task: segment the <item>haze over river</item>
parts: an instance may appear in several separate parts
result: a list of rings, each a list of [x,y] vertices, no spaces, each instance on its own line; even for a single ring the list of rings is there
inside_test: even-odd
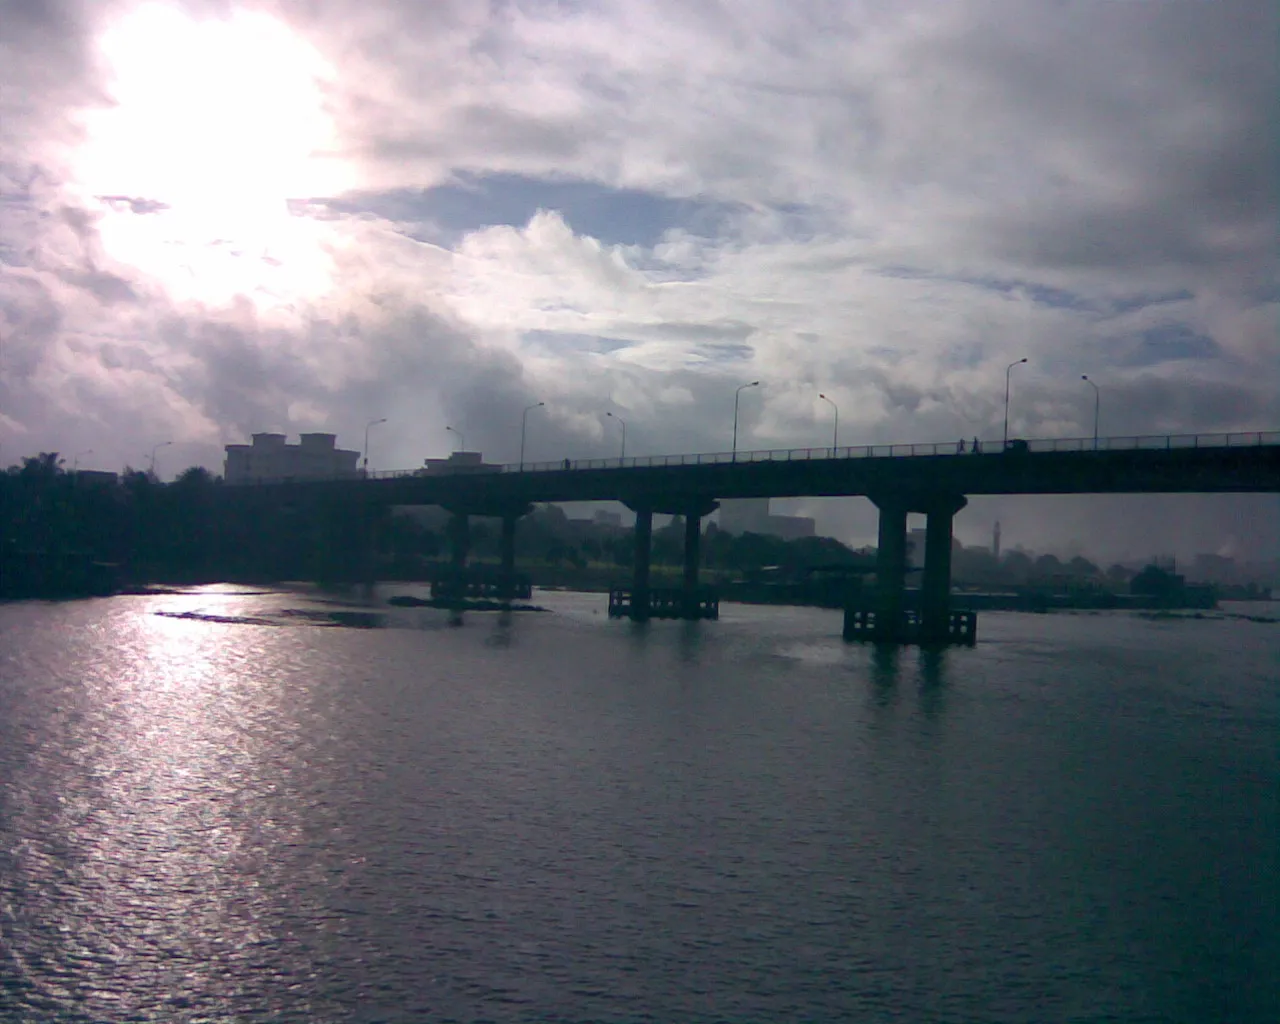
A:
[[[884,654],[840,641],[838,612],[725,605],[720,623],[607,622],[604,595],[536,594],[549,613],[469,613],[459,626],[437,609],[362,609],[306,592],[214,587],[178,594],[0,606],[0,1021],[974,1021],[1273,1022],[1278,1020],[1277,847],[1280,780],[1280,624],[1232,619],[1157,619],[1125,613],[1044,616],[983,613],[977,648]]]

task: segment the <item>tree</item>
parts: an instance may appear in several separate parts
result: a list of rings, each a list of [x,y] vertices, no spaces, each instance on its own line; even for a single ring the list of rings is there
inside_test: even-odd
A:
[[[1034,568],[1032,560],[1025,552],[1014,550],[1006,553],[1002,560],[1002,566],[1007,574],[1016,581],[1024,581],[1030,577]]]
[[[1148,565],[1130,580],[1130,591],[1134,594],[1153,596],[1164,596],[1175,592],[1181,589],[1183,585],[1183,578],[1153,565]]]
[[[1118,563],[1114,563],[1108,569],[1106,573],[1107,580],[1116,585],[1122,585],[1132,578],[1134,574],[1131,570]]]
[[[31,483],[51,481],[63,472],[62,467],[64,460],[60,459],[57,452],[41,452],[37,457],[23,457],[23,464],[19,474],[22,479]]]
[[[1037,575],[1046,577],[1061,574],[1063,569],[1061,561],[1055,556],[1051,554],[1045,554],[1036,559],[1034,565]]]
[[[1087,559],[1081,556],[1074,556],[1067,565],[1068,570],[1073,574],[1078,576],[1093,577],[1099,575],[1099,567]]]

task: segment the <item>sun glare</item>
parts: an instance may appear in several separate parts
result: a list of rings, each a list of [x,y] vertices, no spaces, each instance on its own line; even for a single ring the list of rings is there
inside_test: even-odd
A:
[[[198,20],[172,7],[146,4],[110,25],[99,39],[113,106],[85,113],[85,141],[76,159],[78,184],[95,197],[128,197],[134,204],[108,200],[101,229],[109,254],[157,277],[176,297],[219,303],[244,294],[261,301],[289,301],[326,288],[328,264],[321,243],[321,224],[289,214],[288,199],[337,194],[350,186],[345,163],[334,156],[334,131],[323,105],[321,84],[333,75],[319,54],[279,21],[260,13],[238,12],[226,18]],[[136,200],[146,200],[153,212],[139,213]]]

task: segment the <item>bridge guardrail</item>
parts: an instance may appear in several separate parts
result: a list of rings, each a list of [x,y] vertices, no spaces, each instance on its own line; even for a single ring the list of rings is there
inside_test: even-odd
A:
[[[967,440],[962,451],[958,442],[850,446],[707,453],[576,460],[503,465],[500,472],[544,472],[585,469],[609,469],[707,465],[742,462],[781,461],[801,461],[819,459],[942,456],[970,456],[975,454]],[[1280,430],[1206,434],[1144,435],[1092,438],[1038,439],[1027,441],[1028,450],[1033,453],[1224,447],[1249,447],[1280,443]],[[1001,442],[980,440],[980,455],[1002,455]]]
[[[705,453],[513,463],[495,466],[492,472],[505,473],[647,468],[765,462],[868,458],[894,458],[931,456],[988,457],[1003,455],[999,441],[980,441],[980,451],[975,452],[967,440],[962,451],[959,442],[848,446]],[[1045,439],[1026,440],[1027,450],[1032,453],[1250,447],[1280,444],[1280,430],[1243,432]],[[358,479],[391,479],[424,475],[423,469],[367,472]],[[253,483],[279,483],[274,480],[260,480]]]

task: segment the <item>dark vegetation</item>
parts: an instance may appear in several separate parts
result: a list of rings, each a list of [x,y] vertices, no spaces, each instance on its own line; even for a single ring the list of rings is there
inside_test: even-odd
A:
[[[192,467],[168,484],[145,472],[127,470],[121,475],[66,471],[57,453],[41,453],[0,474],[0,598],[79,596],[156,583],[187,584],[222,581],[257,583],[284,580],[359,582],[372,568],[379,579],[429,579],[450,553],[444,512],[436,508],[395,515],[388,509],[366,509],[349,502],[279,503],[269,492],[230,487],[201,467]],[[518,560],[537,582],[569,586],[625,580],[634,555],[632,530],[570,520],[559,507],[544,505],[519,522],[516,541]],[[757,535],[730,536],[710,525],[704,537],[703,560],[711,575],[759,571],[767,566],[798,573],[813,565],[858,562],[858,556],[837,541],[818,537],[789,542]],[[653,561],[657,575],[682,564],[684,523],[678,519],[653,532]],[[478,518],[472,520],[470,556],[473,563],[498,560],[499,522]]]

